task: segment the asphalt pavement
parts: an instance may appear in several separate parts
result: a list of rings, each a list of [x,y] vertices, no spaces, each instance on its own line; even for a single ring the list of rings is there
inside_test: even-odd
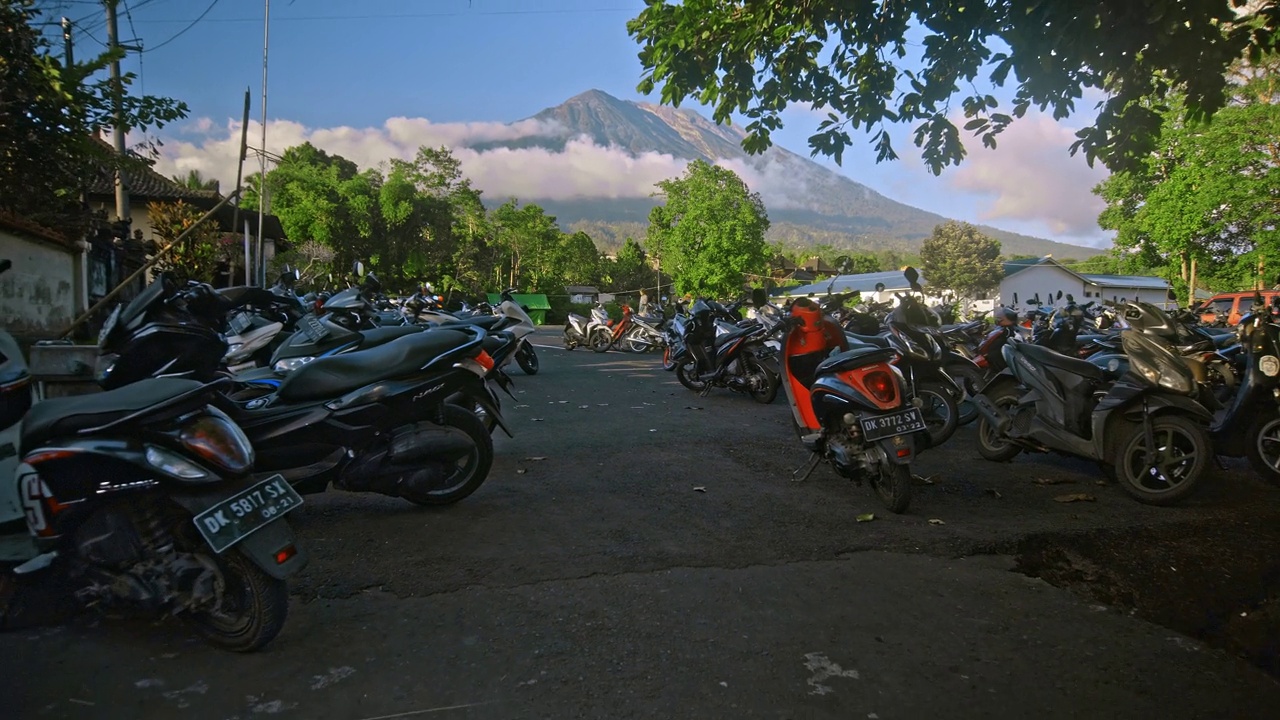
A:
[[[541,372],[530,378],[513,369],[516,397],[503,405],[515,438],[498,437],[491,478],[473,496],[450,508],[420,509],[395,499],[339,493],[311,497],[291,518],[314,559],[293,584],[290,621],[272,645],[250,656],[209,649],[174,620],[152,622],[85,615],[65,625],[0,634],[0,717],[29,718],[496,718],[1023,718],[1272,717],[1280,702],[1280,683],[1245,662],[1168,629],[1012,571],[1017,547],[1032,535],[1207,522],[1274,505],[1273,493],[1232,463],[1183,508],[1148,508],[1132,502],[1087,463],[1042,455],[996,466],[977,457],[971,427],[921,458],[913,508],[902,517],[888,514],[871,492],[820,468],[804,483],[789,478],[807,458],[792,432],[784,397],[767,407],[721,389],[696,397],[660,369],[658,356],[563,351],[555,327],[538,332]],[[1072,493],[1093,500],[1059,502]]]

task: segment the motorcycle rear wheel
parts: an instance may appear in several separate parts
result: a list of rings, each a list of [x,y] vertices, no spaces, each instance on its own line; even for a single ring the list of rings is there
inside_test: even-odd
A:
[[[921,409],[924,418],[931,447],[937,447],[950,438],[955,432],[958,426],[958,407],[951,393],[942,383],[934,381],[924,381],[916,384],[915,393],[924,403]]]
[[[216,582],[221,600],[217,609],[211,611],[185,613],[184,618],[211,645],[234,652],[251,652],[264,646],[277,636],[286,621],[288,606],[287,582],[269,576],[240,551],[234,549],[221,555],[205,555],[217,568]]]
[[[594,352],[601,353],[606,352],[612,346],[612,338],[610,334],[607,330],[600,329],[593,332],[588,341],[590,347]]]
[[[474,445],[473,451],[466,457],[454,461],[448,477],[440,488],[403,497],[413,503],[422,506],[438,506],[456,503],[473,493],[487,478],[494,457],[492,439],[483,422],[473,413],[462,407],[445,404],[443,426],[450,427],[465,433]]]
[[[880,476],[872,481],[873,486],[878,496],[888,509],[895,514],[901,514],[907,510],[911,499],[913,478],[909,465],[897,465],[885,463],[880,466]]]
[[[1021,452],[1021,448],[1002,436],[997,436],[995,429],[984,416],[979,418],[977,429],[979,454],[986,460],[997,462],[1008,462]],[[993,405],[1006,412],[1017,406],[1019,394],[1015,386],[1009,385],[998,389],[987,396]]]
[[[1157,447],[1156,467],[1146,467],[1146,434],[1141,424],[1136,424],[1132,433],[1126,440],[1118,444],[1119,452],[1115,460],[1117,480],[1127,494],[1145,504],[1166,506],[1178,503],[1194,492],[1207,467],[1212,448],[1206,429],[1199,424],[1179,415],[1162,415],[1151,419],[1153,436]]]
[[[636,329],[632,329],[619,339],[619,346],[626,351],[634,353],[644,353],[651,347],[645,342],[639,339],[640,332]]]
[[[775,400],[780,384],[780,379],[764,366],[754,356],[744,353],[744,358],[748,371],[752,374],[764,378],[764,387],[753,387],[749,394],[757,402],[763,404],[770,404]]]

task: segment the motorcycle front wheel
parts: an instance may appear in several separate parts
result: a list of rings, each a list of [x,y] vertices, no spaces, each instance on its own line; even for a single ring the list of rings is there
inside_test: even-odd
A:
[[[911,499],[913,479],[909,465],[895,465],[887,462],[880,465],[880,476],[874,479],[872,483],[877,495],[889,510],[897,515],[907,511]]]
[[[1199,424],[1179,415],[1161,415],[1150,420],[1155,444],[1153,463],[1148,464],[1146,434],[1141,424],[1134,425],[1130,437],[1118,445],[1119,453],[1115,460],[1117,480],[1126,493],[1140,502],[1153,505],[1171,505],[1181,501],[1194,492],[1207,466],[1212,449],[1206,429]]]
[[[696,392],[700,392],[707,387],[707,381],[699,379],[697,371],[697,362],[692,358],[688,358],[678,364],[675,371],[679,382],[687,388]]]
[[[629,352],[636,353],[644,353],[649,349],[649,345],[640,338],[640,331],[637,329],[633,329],[623,336],[619,341],[620,347]]]
[[[524,340],[516,352],[515,358],[522,371],[527,375],[535,375],[539,369],[539,360],[531,344]]]
[[[236,652],[250,652],[261,648],[275,638],[283,627],[287,616],[288,594],[286,582],[269,576],[247,557],[234,549],[220,555],[204,555],[216,568],[213,591],[218,599],[217,605],[212,610],[185,613],[184,617],[208,643],[220,648]]]
[[[670,371],[674,370],[677,364],[675,360],[673,351],[670,345],[667,345],[664,349],[662,368],[666,371]]]
[[[1248,428],[1246,436],[1247,447],[1246,454],[1252,468],[1265,480],[1274,485],[1280,485],[1280,416],[1275,407],[1269,407],[1266,411],[1261,411]]]
[[[934,381],[924,381],[916,384],[915,395],[923,401],[922,410],[931,447],[938,447],[954,434],[958,426],[958,407],[951,393],[942,383]]]

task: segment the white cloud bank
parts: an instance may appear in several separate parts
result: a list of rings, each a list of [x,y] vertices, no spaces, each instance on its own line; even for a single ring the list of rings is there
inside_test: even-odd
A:
[[[619,148],[599,146],[586,137],[569,140],[561,152],[537,148],[475,150],[471,145],[563,134],[556,125],[530,120],[513,123],[433,123],[425,119],[396,117],[377,127],[308,128],[294,121],[278,120],[268,122],[267,150],[278,155],[287,148],[306,142],[355,162],[361,169],[377,167],[391,158],[411,159],[420,146],[448,146],[461,163],[464,174],[489,198],[564,199],[579,197],[633,198],[650,196],[656,182],[682,174],[687,162],[669,155],[648,152],[635,156]],[[241,123],[233,120],[220,127],[202,118],[187,125],[180,137],[166,138],[155,169],[164,175],[183,174],[193,169],[230,187],[234,184]],[[260,144],[261,124],[250,122],[249,146]],[[246,162],[246,174],[256,172],[258,165],[252,155]]]

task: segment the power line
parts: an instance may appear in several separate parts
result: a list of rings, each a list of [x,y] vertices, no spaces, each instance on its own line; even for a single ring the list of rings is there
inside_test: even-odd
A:
[[[144,50],[144,52],[157,50],[174,41],[188,31],[207,16],[212,9],[216,6],[219,0],[212,0],[209,6],[196,18],[185,27],[169,38],[155,46]]]
[[[289,16],[273,18],[274,22],[338,20],[342,21],[372,19],[418,19],[483,15],[492,16],[548,15],[559,14],[597,14],[621,12],[632,13],[637,12],[635,7],[629,8],[585,8],[563,9],[513,10],[475,11],[456,11],[429,13],[388,13],[384,14]],[[210,23],[230,23],[261,22],[261,17],[243,17],[241,18],[214,18],[206,21]],[[151,23],[155,24],[183,22],[179,20],[139,20],[139,23]]]

